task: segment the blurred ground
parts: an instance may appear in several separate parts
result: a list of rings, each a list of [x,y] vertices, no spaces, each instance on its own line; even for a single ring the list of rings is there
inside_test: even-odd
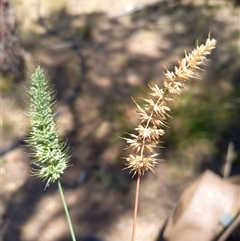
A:
[[[54,2],[44,1],[15,0],[11,2],[15,11],[16,21],[22,45],[25,50],[26,70],[30,75],[38,64],[42,66],[57,92],[58,103],[57,110],[61,112],[59,126],[72,148],[72,165],[62,177],[65,193],[70,210],[78,240],[89,235],[94,235],[106,241],[121,241],[130,240],[132,221],[135,181],[124,171],[123,150],[125,143],[117,136],[124,136],[126,132],[132,132],[137,122],[131,97],[145,96],[148,91],[147,84],[162,84],[164,67],[171,69],[183,55],[184,50],[193,50],[197,38],[200,44],[205,41],[209,33],[218,41],[217,46],[201,74],[202,78],[189,84],[188,90],[173,108],[171,126],[164,140],[165,149],[161,150],[162,156],[166,162],[158,167],[155,174],[150,173],[142,179],[140,191],[140,202],[136,241],[156,241],[160,229],[181,193],[204,169],[209,168],[221,174],[229,141],[234,143],[236,157],[233,164],[233,173],[239,172],[239,101],[240,86],[239,43],[239,7],[233,5],[233,1],[163,1],[157,4],[146,5],[149,1],[127,1],[97,0],[79,1],[75,0]],[[59,196],[55,184],[44,191],[44,184],[30,176],[27,148],[21,146],[3,155],[1,161],[2,188],[1,193],[2,204],[1,212],[3,216],[2,231],[4,241],[69,241],[69,233]],[[1,97],[2,105],[2,139],[1,148],[5,148],[25,134],[28,120],[23,114],[28,109],[26,93],[22,83],[5,82]]]

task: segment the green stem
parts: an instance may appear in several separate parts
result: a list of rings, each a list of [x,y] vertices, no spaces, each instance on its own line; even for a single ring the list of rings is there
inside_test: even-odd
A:
[[[67,206],[65,198],[63,192],[62,187],[59,179],[58,181],[58,186],[59,190],[62,200],[64,208],[68,223],[72,239],[72,241],[76,241],[76,240],[72,224],[71,220]]]

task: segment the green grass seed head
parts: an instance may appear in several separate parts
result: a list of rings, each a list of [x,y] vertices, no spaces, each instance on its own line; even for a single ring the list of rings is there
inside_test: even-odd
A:
[[[28,88],[28,93],[30,100],[30,105],[29,116],[30,120],[29,135],[26,141],[32,148],[31,154],[34,164],[39,168],[32,169],[33,174],[39,178],[47,181],[47,186],[52,182],[54,182],[60,178],[60,176],[68,166],[70,155],[69,147],[61,140],[57,131],[56,124],[54,118],[54,114],[53,110],[55,106],[54,94],[52,90],[49,88],[42,69],[38,66],[35,71],[35,72],[31,77],[31,82]]]

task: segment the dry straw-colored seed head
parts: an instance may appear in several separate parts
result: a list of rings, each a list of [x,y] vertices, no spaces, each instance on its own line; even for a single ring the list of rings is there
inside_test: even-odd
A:
[[[155,168],[159,161],[159,160],[154,157],[158,154],[154,154],[152,155],[147,157],[143,155],[140,155],[130,154],[128,158],[124,158],[127,160],[127,168],[129,168],[131,174],[133,171],[133,176],[137,174],[138,174],[141,176],[143,176],[145,172],[150,171],[154,172],[154,168]]]
[[[135,129],[138,134],[129,134],[129,138],[124,138],[127,142],[127,150],[131,151],[131,154],[126,158],[126,168],[130,169],[130,173],[133,173],[133,176],[137,174],[141,177],[145,172],[150,171],[154,172],[154,169],[160,160],[155,158],[158,154],[154,150],[161,141],[159,138],[165,134],[164,127],[167,127],[166,118],[171,117],[169,113],[171,110],[169,106],[169,102],[177,100],[177,96],[180,95],[185,86],[185,82],[193,78],[200,78],[197,71],[201,70],[200,66],[206,61],[206,56],[209,55],[216,45],[216,40],[209,37],[204,44],[198,46],[189,54],[185,53],[185,56],[182,60],[178,61],[179,66],[174,68],[174,71],[170,71],[166,69],[165,76],[163,83],[163,87],[161,90],[156,84],[154,87],[150,86],[151,91],[149,94],[149,98],[142,98],[146,104],[142,107],[134,101],[137,107],[137,114],[139,115],[140,123]]]

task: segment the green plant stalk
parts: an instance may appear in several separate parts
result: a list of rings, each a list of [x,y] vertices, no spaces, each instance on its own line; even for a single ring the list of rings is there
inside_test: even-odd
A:
[[[35,71],[35,72],[31,77],[31,81],[30,85],[27,89],[30,100],[29,117],[30,121],[29,134],[26,141],[32,148],[30,155],[33,159],[33,163],[38,167],[34,169],[31,172],[40,179],[47,181],[46,187],[48,187],[50,183],[57,181],[59,190],[72,237],[72,241],[76,241],[71,220],[61,185],[60,181],[60,177],[68,166],[68,164],[70,157],[70,153],[68,145],[62,141],[58,133],[54,117],[55,113],[53,112],[56,103],[54,93],[48,86],[43,70],[39,65]]]
[[[72,224],[68,209],[64,195],[61,184],[60,180],[57,181],[58,184],[58,188],[60,193],[64,208],[68,223],[72,239],[72,241],[76,241],[76,240]]]

